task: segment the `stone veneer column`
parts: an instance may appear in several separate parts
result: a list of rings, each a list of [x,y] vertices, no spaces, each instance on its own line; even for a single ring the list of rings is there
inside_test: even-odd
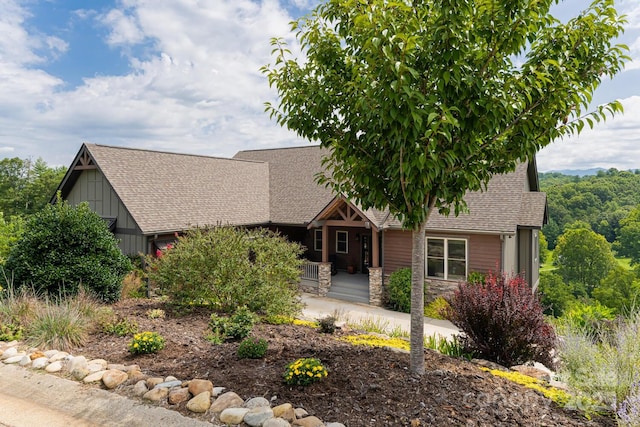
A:
[[[369,301],[370,305],[377,306],[382,306],[382,292],[383,284],[382,267],[369,267]]]
[[[326,296],[331,286],[331,262],[324,262],[319,264],[318,269],[318,296]]]

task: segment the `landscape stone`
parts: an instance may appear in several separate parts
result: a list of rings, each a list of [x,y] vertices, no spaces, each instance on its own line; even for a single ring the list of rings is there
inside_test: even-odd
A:
[[[110,369],[105,372],[102,378],[103,383],[107,389],[113,389],[123,383],[128,379],[128,375],[123,371],[115,369]]]
[[[182,383],[181,381],[177,380],[173,380],[169,381],[165,381],[161,383],[155,385],[154,388],[167,388],[169,389],[175,387],[180,387]]]
[[[248,411],[243,420],[245,423],[251,427],[261,427],[267,419],[273,418],[273,410],[269,407],[256,407]]]
[[[244,403],[243,407],[251,409],[261,407],[270,407],[270,402],[266,399],[263,397],[255,397],[248,400]]]
[[[26,355],[18,362],[20,366],[25,367],[26,367],[32,363],[32,359],[28,356]]]
[[[162,400],[168,396],[169,390],[166,388],[154,388],[147,392],[143,395],[143,399],[146,400],[154,402],[158,402]]]
[[[139,381],[134,385],[133,392],[135,396],[140,397],[142,396],[150,390],[147,388],[146,381],[142,380],[140,381]]]
[[[232,407],[240,407],[244,404],[244,400],[240,396],[234,392],[226,392],[219,396],[213,403],[211,407],[211,411],[216,413],[220,413],[225,409]]]
[[[296,418],[303,418],[308,416],[309,415],[307,411],[305,409],[301,408],[296,408],[294,411]]]
[[[108,363],[106,360],[102,359],[93,359],[88,362],[89,365],[99,364],[98,365],[102,366],[101,370],[107,370]]]
[[[212,393],[213,391],[213,384],[211,381],[202,379],[192,379],[189,383],[188,388],[190,393],[195,396],[205,391]]]
[[[7,364],[15,364],[21,361],[26,355],[22,353],[18,353],[17,355],[10,357],[4,360],[4,363]]]
[[[51,364],[55,362],[64,360],[68,355],[69,357],[69,353],[63,351],[59,351],[54,355],[50,357],[49,358],[50,365]]]
[[[211,406],[211,393],[208,391],[204,391],[194,397],[188,401],[186,406],[190,411],[198,413],[203,413],[207,411]]]
[[[146,381],[148,377],[138,369],[135,369],[128,371],[128,376],[130,381],[133,383],[143,380],[144,381]]]
[[[214,387],[212,392],[212,396],[215,397],[217,397],[221,395],[226,389],[225,387]]]
[[[281,418],[272,418],[267,420],[266,420],[262,427],[291,427],[291,423],[286,420]]]
[[[3,352],[2,356],[0,356],[0,360],[5,360],[11,357],[13,357],[17,355],[18,353],[18,351],[16,347],[10,347]]]
[[[106,366],[102,366],[104,365],[98,363],[94,363],[88,362],[87,367],[90,373],[93,373],[106,370]]]
[[[77,369],[81,369],[86,370],[88,371],[87,366],[88,364],[86,358],[83,356],[77,356],[72,358],[69,362],[68,367],[70,372],[72,372]]]
[[[39,351],[36,351],[30,354],[31,361],[39,358],[46,357],[43,352]]]
[[[73,369],[70,373],[73,378],[79,381],[81,381],[85,378],[90,374],[89,370],[85,367],[80,367]]]
[[[284,403],[273,408],[274,417],[283,419],[289,422],[293,422],[296,418],[293,407],[290,403]]]
[[[246,408],[228,408],[221,412],[219,418],[220,422],[230,425],[237,425],[242,423],[245,415],[250,410]]]
[[[326,427],[347,427],[344,424],[336,422],[333,422],[326,424]]]
[[[167,376],[164,380],[164,382],[169,382],[178,381],[178,379],[174,376]]]
[[[45,357],[41,357],[32,361],[32,363],[31,367],[34,369],[43,369],[48,363],[48,359]]]
[[[324,427],[324,423],[318,418],[314,416],[310,416],[304,418],[298,419],[293,422],[293,426],[310,427]]]
[[[135,370],[140,371],[140,366],[136,364],[132,364],[134,365],[129,365],[125,366],[124,371],[126,372],[137,371]]]
[[[124,364],[108,364],[107,366],[107,370],[115,370],[126,371],[126,368]]]
[[[50,363],[45,367],[45,371],[51,373],[53,373],[58,372],[62,370],[62,361],[59,360],[52,363]]]
[[[48,350],[44,352],[44,353],[47,358],[51,358],[52,357],[60,351],[56,350]]]
[[[187,387],[183,387],[181,388],[175,388],[170,390],[168,397],[168,402],[171,404],[178,404],[186,401],[190,399],[191,395]]]
[[[147,386],[149,389],[153,389],[155,386],[164,382],[164,378],[158,377],[156,377],[146,378]]]
[[[551,379],[551,375],[546,371],[537,368],[532,366],[524,365],[517,365],[510,368],[512,370],[531,377],[544,381],[549,382]]]
[[[91,373],[84,378],[82,382],[87,383],[97,382],[101,381],[103,376],[106,371],[100,371]]]

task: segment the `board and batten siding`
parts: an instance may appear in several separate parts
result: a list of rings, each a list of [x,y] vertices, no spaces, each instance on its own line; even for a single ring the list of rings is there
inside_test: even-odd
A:
[[[68,202],[72,205],[77,205],[83,202],[88,202],[90,208],[103,218],[117,218],[115,235],[119,242],[119,246],[123,253],[134,255],[141,252],[146,254],[146,240],[139,228],[126,208],[120,201],[115,192],[111,186],[98,169],[86,170],[81,173],[67,197]]]
[[[495,271],[501,268],[501,241],[499,235],[462,235],[438,233],[434,233],[427,231],[426,237],[443,237],[467,239],[468,267],[468,272],[476,271],[481,272]],[[411,266],[411,232],[399,230],[385,230],[383,239],[384,253],[383,259],[385,276],[400,268]]]

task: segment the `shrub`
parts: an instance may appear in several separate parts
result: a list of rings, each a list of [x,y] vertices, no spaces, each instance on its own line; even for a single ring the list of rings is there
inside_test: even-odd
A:
[[[218,341],[215,337],[222,341],[229,339],[241,339],[247,337],[250,333],[256,320],[255,315],[246,307],[240,307],[232,316],[228,317],[219,316],[218,314],[213,313],[210,318],[209,324],[212,334],[212,341]]]
[[[486,279],[486,275],[483,273],[475,271],[473,271],[469,273],[467,278],[467,282],[471,284],[484,284]]]
[[[129,351],[134,354],[144,354],[155,353],[164,348],[165,344],[164,338],[156,332],[145,331],[145,332],[135,334],[129,345]]]
[[[114,236],[109,231],[105,222],[84,203],[72,208],[66,201],[59,201],[55,204],[49,205],[29,219],[20,238],[12,248],[5,266],[5,272],[13,274],[15,286],[29,285],[34,287],[36,292],[55,296],[76,294],[81,284],[103,301],[112,302],[119,298],[122,279],[131,268],[130,260],[123,255]]]
[[[102,328],[105,333],[122,337],[135,334],[138,332],[138,327],[137,323],[126,318],[121,318],[114,321],[108,321],[103,324]]]
[[[319,329],[321,333],[333,334],[335,332],[336,328],[336,318],[333,316],[327,316],[323,318],[318,320]]]
[[[255,359],[259,359],[264,357],[267,351],[268,347],[268,342],[264,339],[252,337],[249,337],[242,340],[238,348],[237,353],[238,357],[242,359],[246,358]]]
[[[438,297],[425,306],[424,315],[431,318],[436,319],[444,320],[447,311],[449,307],[448,303],[444,297]]]
[[[246,305],[252,312],[267,315],[283,315],[292,316],[299,311],[298,292],[302,249],[299,244],[289,242],[281,236],[267,230],[258,229],[250,230],[227,227],[217,227],[208,229],[192,229],[178,239],[175,245],[157,258],[148,258],[148,278],[177,305],[188,306],[196,301],[210,304],[218,311],[231,313],[239,306]]]
[[[6,341],[21,340],[23,336],[24,331],[21,325],[10,323],[4,323],[0,321],[0,341]]]
[[[559,348],[560,368],[558,372],[562,380],[566,382],[570,388],[595,400],[611,405],[616,402],[623,402],[633,391],[633,384],[637,379],[640,362],[640,311],[635,311],[626,318],[619,318],[611,323],[611,329],[604,333],[600,330],[585,329],[569,323],[564,323],[559,325],[562,336]]]
[[[319,381],[327,376],[328,372],[318,358],[301,358],[292,362],[286,367],[284,375],[284,382],[289,385],[309,385]]]
[[[550,367],[554,365],[551,355],[556,343],[554,330],[544,319],[542,308],[537,296],[521,277],[508,277],[504,275],[487,274],[486,284],[478,284],[460,283],[453,296],[447,299],[451,307],[446,316],[464,333],[463,340],[466,351],[472,352],[483,358],[506,366],[510,366],[531,361],[538,361]]]
[[[618,421],[618,426],[623,427],[635,427],[640,425],[640,383],[634,382],[632,385],[630,392],[621,403],[613,405],[614,407]]]
[[[389,282],[387,286],[388,296],[388,307],[393,310],[408,313],[411,311],[411,268],[402,268],[392,273],[389,278]],[[424,289],[426,294],[427,289],[426,285]]]
[[[160,309],[151,309],[146,312],[146,314],[149,319],[158,319],[165,318],[166,314],[164,310]]]
[[[614,310],[601,304],[597,300],[590,303],[582,302],[576,302],[571,305],[559,319],[560,322],[570,324],[579,329],[589,332],[597,332],[601,329],[603,325],[615,318]]]

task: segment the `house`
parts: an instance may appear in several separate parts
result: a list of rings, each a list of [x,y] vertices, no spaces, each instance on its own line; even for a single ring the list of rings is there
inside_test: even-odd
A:
[[[175,239],[175,235],[193,227],[222,224],[250,227],[264,227],[277,231],[307,247],[303,286],[321,294],[375,304],[381,304],[384,281],[394,270],[411,265],[411,236],[388,211],[364,210],[354,203],[316,183],[315,175],[322,172],[322,150],[317,146],[241,151],[231,159],[88,144],[83,144],[59,187],[63,198],[74,204],[85,201],[106,221],[120,242],[121,249],[127,254],[154,253]],[[535,287],[538,281],[538,232],[547,219],[546,198],[539,190],[535,160],[519,165],[514,172],[493,177],[485,192],[470,192],[465,197],[470,213],[446,217],[434,212],[429,219],[426,231],[426,280],[432,296],[451,290],[471,272],[503,271],[523,275]]]

